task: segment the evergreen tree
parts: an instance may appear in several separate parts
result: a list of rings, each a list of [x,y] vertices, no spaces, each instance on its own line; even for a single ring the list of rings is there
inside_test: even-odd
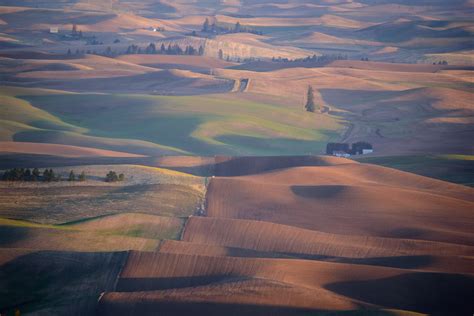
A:
[[[56,176],[53,170],[54,169],[49,169],[49,174],[50,180],[48,181],[54,181],[56,180]]]
[[[238,33],[241,32],[241,25],[239,21],[235,24],[234,31],[234,32]]]
[[[160,49],[160,53],[163,54],[167,51],[166,50],[164,43],[162,43]]]
[[[145,52],[148,54],[156,54],[156,47],[154,43],[150,43],[146,49]]]
[[[30,169],[26,169],[23,175],[23,180],[26,181],[30,181],[32,177],[32,175]]]
[[[105,181],[108,182],[114,182],[118,181],[118,177],[116,173],[117,172],[112,171],[109,171],[106,176]]]
[[[76,178],[75,174],[73,170],[71,170],[69,174],[68,181],[75,181],[76,179]]]
[[[2,178],[3,181],[8,181],[9,179],[10,174],[9,176],[9,170],[7,170],[3,173]]]
[[[81,182],[86,180],[86,176],[84,171],[83,170],[79,176],[78,175],[78,180],[81,181]]]
[[[121,173],[120,175],[119,173],[118,180],[119,181],[124,181],[125,177],[123,173]]]
[[[183,50],[182,49],[178,44],[174,44],[172,48],[172,54],[181,55],[183,54]]]
[[[205,21],[203,24],[203,26],[202,31],[205,32],[209,32],[209,20],[207,17]]]
[[[198,51],[198,53],[200,56],[204,55],[204,48],[201,44]]]
[[[307,99],[305,107],[306,111],[311,112],[315,112],[315,108],[314,99],[313,89],[312,86],[309,86],[308,88],[307,95]]]
[[[43,173],[43,180],[47,182],[51,181],[51,178],[50,173],[48,169],[45,169]]]
[[[219,49],[218,54],[219,59],[223,59],[223,53],[222,49]]]
[[[40,176],[40,172],[38,168],[34,168],[32,172],[32,180],[35,181],[39,180]]]

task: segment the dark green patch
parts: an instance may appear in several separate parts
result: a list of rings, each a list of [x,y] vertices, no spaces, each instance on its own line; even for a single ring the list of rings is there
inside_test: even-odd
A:
[[[396,169],[421,175],[437,179],[464,185],[474,187],[474,160],[466,159],[461,156],[423,155],[421,156],[398,156],[376,157],[363,157],[355,159],[361,162],[375,164]]]

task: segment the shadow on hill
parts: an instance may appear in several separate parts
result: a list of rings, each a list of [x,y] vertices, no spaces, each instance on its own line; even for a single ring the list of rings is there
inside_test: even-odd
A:
[[[214,175],[217,176],[223,176],[227,177],[232,176],[240,176],[260,173],[273,170],[280,169],[303,166],[327,166],[332,165],[331,158],[319,156],[266,156],[242,157],[216,156],[215,160]]]
[[[362,258],[337,258],[334,260],[327,260],[334,262],[346,263],[368,265],[381,266],[397,268],[406,269],[413,269],[422,268],[430,265],[434,260],[433,256],[425,255],[419,255],[417,256],[404,256],[384,257]]]
[[[22,313],[47,309],[50,314],[89,315],[94,311],[97,300],[101,292],[113,290],[115,280],[128,254],[124,252],[109,253],[62,252],[47,251],[41,251],[22,255],[0,266],[0,312],[11,310],[18,307]]]
[[[25,27],[31,28],[33,24],[40,23],[48,23],[57,25],[76,24],[82,25],[93,24],[104,22],[117,16],[115,14],[107,13],[92,13],[82,12],[84,13],[62,11],[60,15],[56,10],[40,9],[28,9],[26,10],[2,15],[2,20],[6,21],[11,27],[16,27],[20,28]],[[56,0],[55,5],[56,7],[58,5]],[[19,1],[15,1],[16,6]],[[5,6],[4,2],[1,3]]]
[[[279,62],[265,61],[253,61],[251,62],[244,63],[236,66],[228,67],[229,69],[242,70],[247,70],[257,72],[269,72],[283,69],[294,68],[320,68],[330,64],[331,61],[289,61],[287,62],[283,61]]]
[[[95,92],[128,93],[145,92],[150,94],[165,95],[177,95],[181,96],[186,95],[191,96],[200,95],[204,95],[212,93],[225,93],[231,91],[233,84],[232,80],[212,78],[197,78],[177,75],[167,70],[157,70],[157,71],[140,74],[125,76],[101,78],[75,78],[63,79],[47,78],[47,80],[39,80],[35,78],[17,77],[13,77],[9,78],[9,84],[25,87],[31,87],[64,90],[88,93]]]
[[[306,198],[319,199],[331,199],[335,198],[346,190],[349,187],[342,185],[319,185],[317,186],[291,186],[292,192],[298,196]]]
[[[185,315],[228,316],[239,316],[243,315],[252,316],[266,316],[271,315],[278,316],[303,315],[308,316],[312,315],[327,316],[354,316],[358,315],[375,316],[375,315],[382,316],[394,315],[389,312],[377,310],[370,311],[366,310],[354,311],[320,311],[309,309],[264,305],[213,303],[215,302],[201,302],[165,301],[142,300],[138,303],[133,302],[102,299],[99,304],[97,315],[112,315],[116,316],[127,315],[155,315],[159,309],[160,315],[177,316]]]
[[[190,287],[208,285],[212,283],[227,281],[243,278],[239,276],[225,275],[208,275],[206,276],[197,276],[175,277],[145,278],[120,278],[115,291],[122,292],[151,291]]]
[[[324,287],[334,292],[354,299],[384,307],[391,308],[414,311],[434,315],[470,315],[474,309],[474,302],[472,298],[474,294],[474,278],[467,276],[453,274],[433,273],[408,273],[401,275],[382,279],[359,281],[342,282],[330,284]]]
[[[0,247],[9,248],[11,248],[11,245],[27,237],[28,233],[28,228],[22,227],[9,226],[1,225],[0,228]]]

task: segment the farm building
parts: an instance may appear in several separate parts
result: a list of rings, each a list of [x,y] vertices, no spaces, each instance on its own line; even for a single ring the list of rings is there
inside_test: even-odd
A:
[[[59,32],[59,28],[57,27],[50,27],[49,32],[49,33],[54,34],[58,34]]]
[[[349,157],[352,155],[362,155],[369,154],[374,152],[373,147],[370,143],[364,142],[356,142],[351,145],[347,143],[328,143],[326,149],[326,154],[335,156],[340,157]]]
[[[350,154],[344,151],[333,151],[332,155],[336,156],[337,157],[342,157],[347,158],[351,156]]]

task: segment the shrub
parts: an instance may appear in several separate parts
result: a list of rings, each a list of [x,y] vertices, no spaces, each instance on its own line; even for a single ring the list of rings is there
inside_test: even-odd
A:
[[[120,173],[122,174],[116,175],[118,174],[114,171],[109,171],[106,176],[105,179],[106,182],[112,182],[123,181],[125,178],[124,174]]]
[[[69,174],[68,181],[76,181],[76,177],[74,172],[72,169]]]

